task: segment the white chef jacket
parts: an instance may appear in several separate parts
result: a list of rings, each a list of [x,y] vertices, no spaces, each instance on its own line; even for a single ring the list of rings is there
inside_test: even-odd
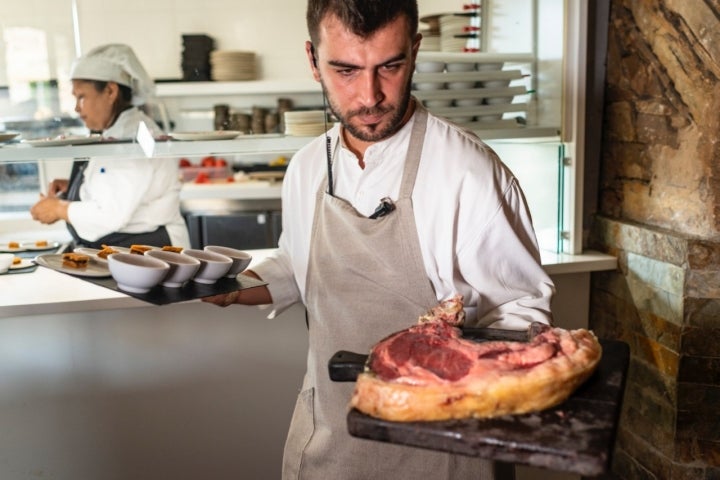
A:
[[[412,197],[414,213],[425,269],[439,301],[459,292],[464,297],[467,316],[466,325],[525,330],[531,321],[551,323],[550,303],[555,287],[543,269],[529,211],[517,180],[492,149],[472,134],[429,113],[422,156]],[[266,281],[274,302],[271,316],[304,299],[306,277],[314,210],[315,194],[326,179],[326,136],[321,136],[297,152],[288,167],[282,188],[283,230],[276,252],[252,269]],[[333,147],[333,173],[335,181],[335,195],[348,201],[361,215],[371,215],[383,197],[397,198],[414,116],[401,130],[390,138],[370,146],[364,155],[365,169],[359,168],[357,157],[338,140],[341,126],[336,125],[329,132]]]
[[[80,201],[70,202],[68,208],[69,221],[82,239],[93,241],[113,232],[138,233],[153,231],[164,225],[173,245],[190,248],[190,241],[186,224],[180,212],[180,191],[179,168],[177,159],[159,158],[120,159],[116,158],[91,158],[84,173],[84,180],[80,190]],[[103,137],[120,139],[135,138],[139,122],[143,120],[154,135],[162,132],[155,122],[136,107],[123,111],[113,126],[103,132]]]

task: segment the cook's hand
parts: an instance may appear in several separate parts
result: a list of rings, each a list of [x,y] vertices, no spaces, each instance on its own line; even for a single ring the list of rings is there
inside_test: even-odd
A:
[[[47,192],[47,196],[52,198],[57,196],[59,193],[63,193],[67,191],[69,183],[68,179],[55,179],[49,183]]]
[[[67,210],[68,202],[57,198],[52,198],[41,194],[40,199],[36,204],[31,207],[30,212],[33,219],[44,224],[52,224],[59,220],[67,220]]]
[[[234,292],[207,297],[200,299],[204,302],[209,303],[223,307],[226,307],[235,303],[239,297],[240,291],[232,291]]]

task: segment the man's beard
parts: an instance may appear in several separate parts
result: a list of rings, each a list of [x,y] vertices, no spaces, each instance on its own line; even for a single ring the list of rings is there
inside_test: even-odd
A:
[[[412,77],[408,81],[399,103],[396,107],[392,105],[384,106],[366,107],[342,113],[336,105],[333,98],[329,94],[324,84],[321,79],[321,84],[323,89],[323,93],[326,97],[331,111],[349,133],[354,137],[365,142],[377,142],[385,139],[391,136],[399,130],[402,126],[402,121],[410,105]],[[393,112],[389,122],[381,129],[373,129],[369,131],[357,127],[351,124],[352,117],[359,115],[371,115],[386,114],[390,112]]]

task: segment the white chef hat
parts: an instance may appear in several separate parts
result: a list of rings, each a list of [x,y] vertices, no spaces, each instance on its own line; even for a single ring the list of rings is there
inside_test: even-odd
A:
[[[100,81],[110,81],[130,87],[132,91],[132,105],[141,105],[147,102],[149,98],[154,97],[155,87],[154,83],[130,47],[123,44],[109,44],[95,48],[83,56],[76,59],[71,68],[71,79],[95,80]]]

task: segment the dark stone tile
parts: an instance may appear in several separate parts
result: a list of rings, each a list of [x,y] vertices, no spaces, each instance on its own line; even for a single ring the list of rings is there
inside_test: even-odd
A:
[[[692,270],[703,270],[707,269],[712,270],[716,270],[720,264],[720,243],[704,240],[692,240],[688,242],[688,267]]]
[[[673,378],[676,378],[679,368],[679,354],[665,347],[652,339],[649,338],[640,333],[634,332],[631,339],[631,348],[634,355],[656,368],[661,375]]]
[[[711,412],[707,408],[700,411],[692,410],[679,410],[677,416],[677,442],[700,440],[707,442],[713,442],[720,445],[720,416],[717,411]]]
[[[720,357],[720,328],[702,328],[686,327],[682,333],[682,354],[692,356]]]
[[[688,326],[703,329],[718,328],[719,324],[717,319],[720,319],[720,299],[712,298],[697,298],[687,297],[685,300],[685,313],[684,324]]]
[[[686,295],[690,298],[720,298],[720,271],[714,270],[689,270],[686,272],[685,287]]]
[[[720,467],[716,468],[715,467],[711,467],[711,468],[706,469],[705,473],[704,480],[720,480]],[[718,446],[718,450],[720,450],[720,446]]]
[[[676,403],[677,387],[676,379],[673,377],[668,377],[661,374],[654,368],[650,365],[631,356],[631,360],[628,371],[626,390],[626,399],[629,391],[632,392],[643,400],[650,400],[663,406],[663,407],[674,411],[677,407]]]
[[[625,480],[659,480],[663,477],[658,477],[653,474],[632,457],[621,451],[616,458],[613,467],[613,471],[618,478]]]
[[[716,387],[720,386],[720,358],[716,357],[701,357],[685,355],[681,357],[678,378],[678,382],[686,382],[694,384],[701,384],[700,388],[708,389],[712,386]],[[717,397],[718,405],[720,405],[720,398]]]
[[[720,467],[720,442],[710,441],[695,438],[677,442],[676,447],[675,461],[682,464],[688,464],[703,465],[715,467]]]
[[[705,475],[705,468],[703,467],[683,465],[684,464],[673,463],[671,469],[671,475],[669,478],[672,480],[697,480],[702,479]]]
[[[666,455],[656,450],[648,440],[629,428],[623,426],[618,433],[618,444],[613,461],[613,471],[618,472],[623,478],[632,479],[670,479],[671,461]]]
[[[591,236],[598,246],[604,246],[609,249],[623,250],[675,265],[682,266],[686,264],[687,254],[687,241],[681,234],[658,228],[626,221],[621,221],[597,215],[592,227]]]

